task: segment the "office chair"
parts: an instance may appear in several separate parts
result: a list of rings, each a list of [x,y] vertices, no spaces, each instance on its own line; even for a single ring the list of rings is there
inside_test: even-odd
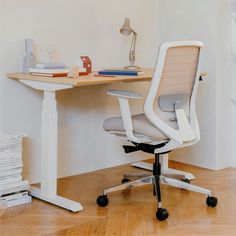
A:
[[[205,194],[207,195],[206,204],[210,207],[215,207],[218,199],[212,196],[211,191],[191,184],[176,178],[171,178],[162,174],[161,170],[160,155],[167,153],[178,148],[196,144],[200,139],[199,127],[195,109],[195,103],[200,75],[199,64],[203,43],[196,41],[180,41],[165,43],[161,45],[157,62],[149,90],[144,105],[144,114],[131,115],[128,99],[138,99],[142,96],[134,92],[115,90],[108,91],[108,94],[117,97],[119,102],[121,113],[121,117],[115,117],[107,119],[103,124],[104,130],[110,133],[126,139],[132,143],[132,146],[123,146],[126,153],[140,151],[155,154],[155,161],[153,165],[153,172],[151,176],[143,176],[142,178],[126,182],[114,187],[104,190],[102,195],[98,196],[97,203],[99,206],[104,207],[108,205],[108,201],[107,194],[114,191],[123,190],[128,188],[150,184],[154,185],[154,192],[157,198],[158,204],[156,214],[156,218],[161,221],[167,219],[169,215],[168,210],[162,207],[160,183],[183,189]]]

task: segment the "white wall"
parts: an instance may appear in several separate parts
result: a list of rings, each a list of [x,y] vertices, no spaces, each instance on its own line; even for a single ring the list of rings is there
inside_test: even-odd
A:
[[[231,91],[232,97],[231,103],[232,115],[232,129],[231,134],[232,144],[234,144],[234,142],[232,142],[236,140],[236,96],[235,90],[236,92],[236,1],[234,0],[232,0],[232,87]],[[232,147],[231,162],[233,167],[236,167],[236,145],[232,145]]]
[[[64,62],[70,65],[82,55],[88,55],[92,58],[94,67],[112,67],[123,66],[128,63],[128,54],[131,38],[120,35],[119,30],[126,16],[130,16],[132,25],[138,33],[137,50],[137,64],[150,67],[154,66],[158,46],[157,33],[157,4],[155,0],[144,1],[140,0],[88,0],[84,1],[80,0],[43,0],[39,1],[21,0],[2,0],[3,24],[2,28],[4,37],[2,43],[4,59],[3,64],[3,118],[2,129],[28,133],[29,137],[25,143],[24,163],[25,161],[24,176],[34,182],[39,180],[40,150],[40,116],[42,97],[42,93],[33,90],[15,81],[7,79],[7,72],[21,71],[24,52],[24,38],[31,38],[35,39],[35,52],[38,61],[47,61],[48,57],[46,50],[49,44],[54,44],[56,48],[55,60]],[[145,93],[147,89],[147,83],[132,83],[107,86],[98,86],[87,88],[80,88],[61,92],[57,94],[59,119],[59,176],[71,175],[133,161],[133,157],[147,157],[148,155],[141,153],[130,155],[125,155],[121,147],[123,141],[104,132],[102,128],[102,123],[106,117],[119,114],[118,105],[115,99],[106,95],[106,90],[110,88],[126,88]],[[142,102],[133,101],[133,112],[142,112]]]
[[[195,39],[203,41],[205,45],[203,52],[202,70],[208,72],[208,76],[206,77],[204,82],[200,84],[197,102],[197,111],[199,119],[201,132],[201,141],[193,147],[182,149],[172,153],[172,157],[177,160],[204,167],[215,169],[226,167],[230,165],[230,123],[231,119],[230,110],[230,58],[231,26],[230,28],[231,17],[230,0],[180,0],[176,1],[172,0],[166,0],[164,1],[159,1],[158,16],[159,14],[158,33],[161,41],[167,41],[183,39]]]
[[[3,21],[2,12],[2,0],[0,0],[0,127],[2,127],[2,68],[3,60],[2,62],[3,57],[2,53],[3,47],[2,48],[3,42],[2,43],[3,38],[3,32],[2,34],[3,29],[2,25]]]
[[[232,126],[231,119],[232,114],[231,105],[231,95],[232,73],[231,69],[232,35],[231,19],[232,15],[231,6],[231,0],[219,0],[217,4],[218,8],[216,13],[217,25],[217,54],[216,71],[217,75],[216,77],[217,81],[216,98],[217,109],[216,116],[216,131],[217,129],[216,138],[217,138],[216,145],[216,152],[217,156],[216,163],[216,169],[227,167],[231,165],[231,149],[233,142],[231,139]]]

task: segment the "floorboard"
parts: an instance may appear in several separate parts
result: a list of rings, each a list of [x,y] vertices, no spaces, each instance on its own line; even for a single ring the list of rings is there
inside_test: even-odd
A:
[[[236,169],[231,168],[215,171],[205,169],[174,162],[170,162],[170,166],[175,168],[192,172],[197,178],[192,183],[212,190],[214,196],[218,197],[218,205],[216,209],[208,208],[205,203],[206,197],[203,195],[173,188],[168,186],[162,186],[163,206],[168,209],[170,215],[167,221],[163,222],[157,221],[155,217],[156,207],[156,199],[152,193],[152,186],[147,186],[121,192],[112,193],[108,195],[109,199],[109,206],[103,208],[96,206],[96,199],[103,189],[120,183],[124,172],[143,172],[145,171],[126,165],[107,169],[75,176],[59,179],[58,184],[59,193],[63,196],[80,202],[84,207],[84,211],[76,213],[72,213],[68,211],[36,199],[31,204],[0,210],[0,236],[34,236],[38,235],[51,236],[77,236],[96,235],[100,236],[122,235],[126,236],[153,235],[164,236],[173,235],[178,236],[207,235],[236,236]]]

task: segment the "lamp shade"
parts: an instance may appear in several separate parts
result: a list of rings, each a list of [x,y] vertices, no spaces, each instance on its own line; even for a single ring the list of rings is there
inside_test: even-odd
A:
[[[124,35],[130,35],[133,31],[131,27],[130,26],[130,18],[125,18],[125,21],[121,29],[120,28],[120,33]]]

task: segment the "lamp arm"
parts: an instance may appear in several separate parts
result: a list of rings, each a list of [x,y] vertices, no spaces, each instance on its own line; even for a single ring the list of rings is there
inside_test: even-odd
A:
[[[134,66],[135,62],[135,55],[136,41],[137,35],[133,30],[133,36],[130,49],[129,58],[131,66]]]

